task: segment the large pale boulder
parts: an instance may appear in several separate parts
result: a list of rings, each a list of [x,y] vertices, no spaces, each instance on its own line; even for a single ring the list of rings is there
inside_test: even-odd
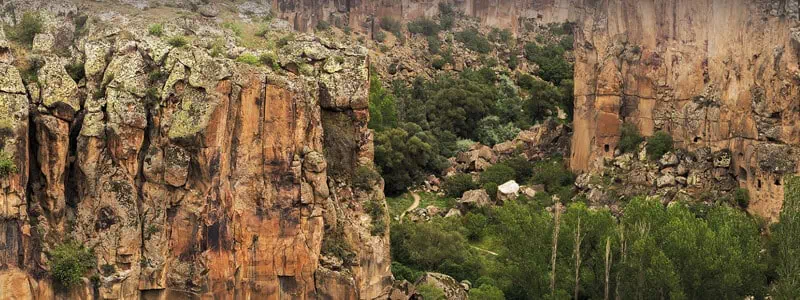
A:
[[[516,181],[512,180],[498,186],[498,200],[503,201],[511,200],[516,199],[519,194],[520,188],[519,184]]]

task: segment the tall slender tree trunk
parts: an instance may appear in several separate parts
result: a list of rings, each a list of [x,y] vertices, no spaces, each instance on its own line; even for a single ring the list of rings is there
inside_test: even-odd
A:
[[[581,233],[581,220],[579,216],[577,223],[577,226],[575,238],[575,258],[576,256],[575,264],[575,280],[574,297],[573,299],[577,300],[578,298],[580,282],[580,268],[581,262],[580,247],[582,242]]]
[[[610,252],[611,248],[610,237],[607,237],[605,255],[605,283],[604,296],[604,300],[609,300],[609,286],[611,258]]]
[[[621,259],[624,266],[624,264],[626,260],[626,244],[624,232],[625,228],[623,224],[619,227],[620,243],[620,249]],[[622,299],[620,291],[620,273],[622,272],[618,272],[616,275],[615,292],[615,299]]]
[[[551,294],[554,298],[555,294],[556,270],[556,262],[558,242],[558,237],[560,226],[560,204],[558,201],[555,206],[555,211],[553,239],[552,251],[551,260],[551,283],[550,281],[551,289]]]

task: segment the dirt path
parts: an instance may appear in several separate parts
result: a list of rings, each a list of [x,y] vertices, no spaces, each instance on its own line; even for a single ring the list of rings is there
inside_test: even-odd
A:
[[[403,221],[403,219],[406,214],[407,213],[415,209],[419,206],[421,199],[419,195],[413,192],[411,194],[414,200],[414,201],[411,206],[407,209],[401,214],[399,222],[402,223]]]
[[[471,247],[482,252],[495,256],[499,256],[499,254],[492,251],[481,248],[474,246],[469,246]]]

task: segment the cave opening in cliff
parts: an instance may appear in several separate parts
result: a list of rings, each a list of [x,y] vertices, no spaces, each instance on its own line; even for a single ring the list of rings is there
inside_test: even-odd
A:
[[[776,178],[774,182],[775,185],[777,186],[781,186],[782,184],[781,180],[780,178]]]
[[[738,179],[742,181],[747,181],[748,179],[748,177],[746,169],[742,167],[739,167],[738,174]]]
[[[610,152],[610,145],[606,144],[604,146],[604,150],[606,153]]]

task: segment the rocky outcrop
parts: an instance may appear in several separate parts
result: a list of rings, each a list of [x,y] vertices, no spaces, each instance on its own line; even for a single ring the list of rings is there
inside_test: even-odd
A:
[[[791,1],[733,1],[709,0],[704,1],[623,1],[614,4],[594,1],[582,1],[576,14],[575,115],[572,141],[571,168],[582,171],[593,170],[602,165],[601,159],[613,157],[620,135],[620,128],[623,123],[635,124],[646,137],[661,129],[673,136],[678,147],[691,150],[708,147],[713,151],[729,150],[731,165],[739,185],[748,188],[752,199],[749,211],[774,220],[781,208],[783,174],[797,172],[796,149],[798,145],[798,93],[798,52],[800,45],[793,39],[799,26],[797,4]],[[669,185],[672,181],[664,177],[662,184]]]
[[[47,46],[51,36],[59,41],[62,26],[74,26],[70,16],[43,11],[45,19],[63,21],[48,23],[32,54],[42,59],[37,81],[24,83],[12,61],[0,61],[0,149],[11,155],[18,171],[0,180],[0,250],[0,296],[40,299],[97,297],[107,299],[208,297],[215,298],[296,298],[369,299],[387,296],[391,285],[388,232],[371,230],[378,221],[363,208],[373,202],[385,210],[382,181],[364,190],[351,187],[352,170],[359,166],[372,167],[372,137],[367,127],[368,62],[365,49],[301,34],[292,42],[278,50],[279,68],[255,67],[211,55],[210,42],[224,34],[214,22],[164,23],[170,35],[197,33],[187,46],[169,45],[166,40],[147,34],[148,21],[113,13],[88,20],[82,35],[75,36],[69,58]],[[97,267],[84,275],[96,278],[67,291],[56,290],[48,275],[48,251],[69,238],[93,249]],[[320,262],[331,242],[348,249],[347,262],[332,269]],[[85,64],[85,78],[73,78],[64,67],[74,60]],[[7,286],[17,286],[10,295]]]

